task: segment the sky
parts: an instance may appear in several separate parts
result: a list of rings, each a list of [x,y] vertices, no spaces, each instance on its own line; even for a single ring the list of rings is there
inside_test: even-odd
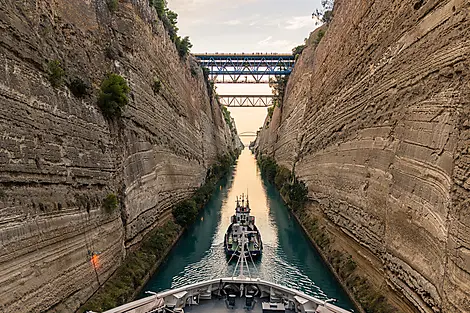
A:
[[[321,0],[168,0],[168,7],[178,14],[179,36],[189,36],[193,46],[191,53],[218,52],[246,52],[265,52],[290,53],[294,47],[303,43],[305,38],[317,27],[311,13],[321,8]],[[256,131],[262,126],[267,113],[267,108],[230,108],[231,113],[235,120],[239,133],[247,131]],[[268,85],[217,84],[217,93],[222,94],[272,94]]]
[[[168,7],[178,14],[178,24],[180,36],[189,36],[193,45],[192,52],[196,53],[209,52],[290,52],[293,47],[302,44],[304,40],[315,27],[315,22],[312,18],[312,12],[321,8],[320,0],[168,0]]]

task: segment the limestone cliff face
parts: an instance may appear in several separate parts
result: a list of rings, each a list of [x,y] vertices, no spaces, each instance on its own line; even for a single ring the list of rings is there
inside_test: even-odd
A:
[[[369,260],[383,275],[387,284],[400,293],[420,312],[470,312],[470,50],[470,2],[463,0],[408,0],[386,1],[337,0],[333,21],[316,50],[311,44],[303,53],[289,81],[285,100],[281,109],[276,109],[269,126],[264,129],[257,140],[257,150],[275,157],[278,163],[296,171],[296,175],[308,185],[310,199],[320,207],[324,216],[342,231],[342,236],[350,238],[377,260]]]
[[[104,282],[120,263],[128,248],[137,243],[145,233],[171,216],[171,206],[192,193],[204,181],[208,167],[221,155],[239,148],[239,138],[228,128],[217,104],[209,99],[201,71],[193,60],[181,61],[176,50],[147,0],[120,1],[118,10],[111,14],[105,0],[43,0],[29,1],[1,0],[0,9],[0,312],[72,312]],[[97,90],[107,72],[116,72],[125,77],[131,88],[130,101],[120,121],[106,121],[96,105]],[[49,60],[60,60],[69,78],[79,77],[93,84],[93,94],[82,99],[73,96],[67,87],[53,88],[47,79],[46,65]],[[110,192],[120,196],[120,209],[107,214],[102,208],[102,201]],[[162,89],[156,93],[151,89],[156,76],[162,83]],[[92,252],[99,252],[96,266],[89,260]]]

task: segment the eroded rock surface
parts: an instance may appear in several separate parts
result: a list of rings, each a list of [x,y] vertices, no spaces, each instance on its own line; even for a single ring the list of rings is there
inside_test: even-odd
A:
[[[0,312],[73,312],[112,274],[130,248],[150,230],[166,220],[171,214],[171,206],[192,193],[205,179],[207,170],[219,156],[240,148],[240,141],[226,124],[217,104],[209,99],[200,68],[190,60],[182,61],[153,9],[148,6],[148,0],[119,1],[119,10],[111,14],[105,0],[70,1],[66,0],[53,1],[47,0],[27,1],[1,0],[0,8]],[[119,73],[127,80],[131,88],[130,101],[121,119],[115,122],[104,119],[96,103],[99,85],[109,71]],[[65,84],[54,89],[48,79],[47,63],[59,59],[69,79],[78,77],[90,83],[93,91],[83,99],[73,96]],[[102,209],[102,201],[110,193],[118,194],[121,208],[109,213]],[[152,88],[156,76],[162,83],[161,91],[155,92]],[[93,253],[99,253],[96,269],[90,260]]]
[[[296,175],[308,185],[310,199],[319,203],[324,215],[348,236],[375,255],[388,284],[421,312],[470,312],[470,63],[470,2],[462,0],[386,1],[337,0],[333,22],[316,50],[312,44],[304,51],[289,81],[283,107],[275,110],[271,121],[257,140],[257,151],[274,157],[279,164],[295,170]]]

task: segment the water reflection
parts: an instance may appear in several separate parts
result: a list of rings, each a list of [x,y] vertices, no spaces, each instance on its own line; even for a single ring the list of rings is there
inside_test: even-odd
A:
[[[223,239],[231,217],[234,213],[236,197],[242,193],[249,193],[251,212],[256,218],[256,223],[261,233],[264,248],[262,257],[256,262],[256,268],[250,263],[250,271],[252,275],[293,288],[322,299],[331,298],[338,299],[337,305],[350,310],[353,307],[346,295],[322,261],[293,217],[288,211],[274,187],[262,181],[254,157],[249,150],[245,149],[240,156],[231,176],[221,183],[211,200],[201,213],[200,219],[185,233],[157,272],[143,290],[159,291],[213,278],[232,275],[236,262],[228,264],[223,248]]]

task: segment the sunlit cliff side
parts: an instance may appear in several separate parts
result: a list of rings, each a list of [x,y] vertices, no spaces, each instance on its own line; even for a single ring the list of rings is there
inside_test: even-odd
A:
[[[208,169],[220,156],[240,148],[238,136],[227,126],[218,104],[209,99],[201,68],[191,59],[181,59],[154,10],[149,7],[148,0],[119,1],[119,9],[112,13],[105,0],[55,1],[46,0],[30,1],[5,0],[0,6],[0,292],[0,312],[73,312],[112,274],[128,251],[138,243],[146,233],[171,217],[171,207],[180,200],[187,197],[203,183]],[[122,75],[130,86],[129,103],[121,118],[108,120],[104,118],[97,104],[98,89],[106,74],[111,72]],[[68,79],[78,77],[91,83],[91,94],[82,98],[75,97],[66,85],[54,88],[48,80],[47,64],[55,60],[60,61]],[[118,209],[110,212],[102,208],[103,201],[108,194],[116,194],[120,200]],[[157,93],[152,87],[156,78],[162,83]],[[92,254],[96,260],[93,267]]]
[[[304,50],[288,83],[283,105],[275,110],[269,125],[265,125],[256,142],[256,151],[274,157],[278,164],[294,170],[297,177],[307,184],[310,203],[308,209],[327,221],[337,244],[353,255],[358,264],[377,286],[388,286],[409,305],[420,312],[470,312],[470,64],[470,2],[462,0],[408,0],[386,1],[337,0],[332,23],[318,46],[312,44],[315,34],[310,38],[308,47]]]

